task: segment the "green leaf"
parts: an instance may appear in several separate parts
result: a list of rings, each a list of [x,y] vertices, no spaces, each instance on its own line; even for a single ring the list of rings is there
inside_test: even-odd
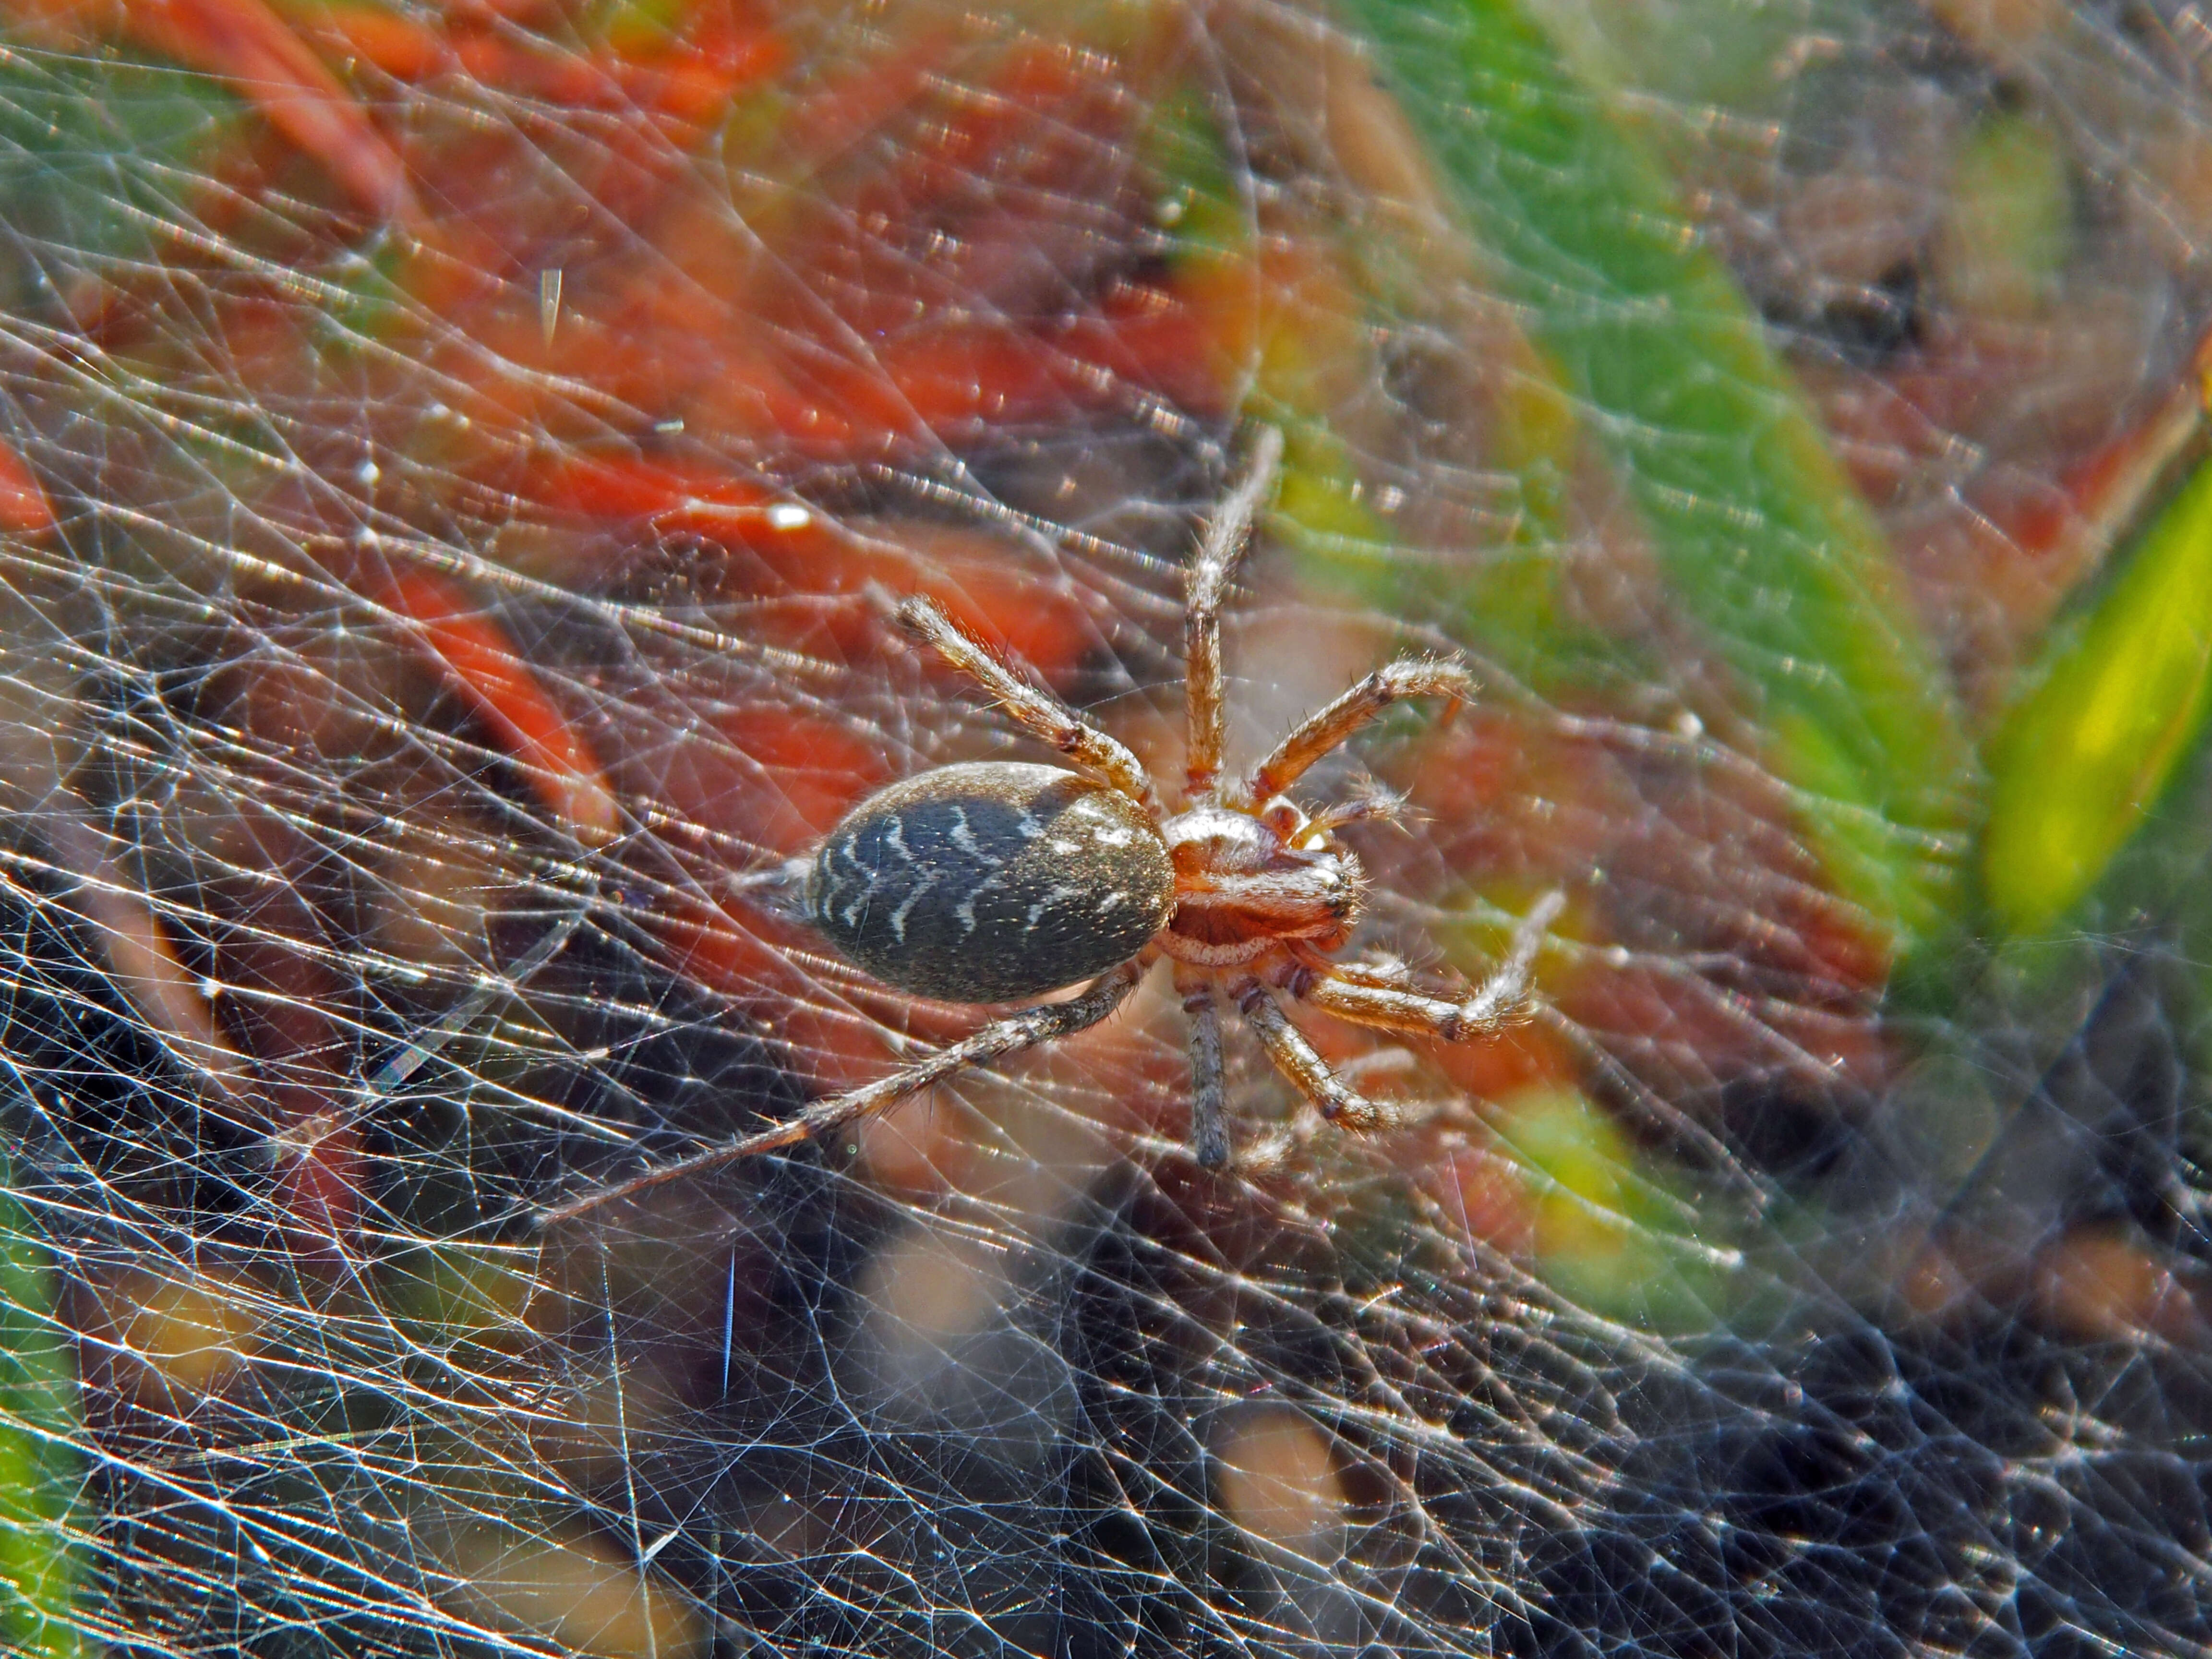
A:
[[[88,1652],[76,1611],[85,1570],[85,1540],[79,1533],[78,1498],[83,1485],[83,1460],[76,1447],[83,1438],[73,1358],[55,1321],[54,1272],[50,1255],[9,1188],[7,1164],[0,1159],[0,1651],[27,1659],[74,1659]]]
[[[245,106],[210,77],[176,68],[109,58],[92,58],[24,48],[0,34],[0,299],[33,305],[40,288],[98,262],[148,259],[158,253],[165,227],[193,223],[185,204],[204,175],[206,155],[235,131]]]
[[[1980,858],[1983,895],[1997,925],[2013,937],[2039,932],[2061,918],[2087,895],[2166,792],[2212,710],[2212,463],[2200,464],[2079,623],[2054,635],[2028,693],[2014,707],[1989,745],[1992,799]]]
[[[1906,951],[1945,932],[1954,921],[1977,765],[1947,680],[1921,631],[1877,525],[1837,465],[1790,375],[1769,347],[1761,323],[1719,264],[1701,249],[1667,181],[1562,65],[1549,38],[1510,0],[1350,0],[1351,13],[1378,44],[1380,61],[1508,294],[1527,309],[1530,327],[1620,471],[1658,550],[1674,599],[1698,621],[1732,668],[1771,742],[1765,759],[1801,791],[1801,810],[1833,880]]]

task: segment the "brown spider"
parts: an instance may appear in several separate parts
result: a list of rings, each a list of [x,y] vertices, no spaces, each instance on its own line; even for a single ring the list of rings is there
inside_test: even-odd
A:
[[[1367,800],[1310,817],[1283,793],[1310,768],[1401,697],[1469,696],[1472,677],[1452,662],[1403,658],[1376,672],[1296,726],[1238,783],[1223,786],[1223,682],[1218,607],[1282,453],[1280,433],[1263,428],[1247,475],[1212,517],[1188,578],[1186,618],[1188,764],[1183,809],[1170,815],[1136,755],[999,660],[924,598],[902,603],[901,625],[981,685],[1014,719],[1066,757],[1075,770],[1006,762],[945,765],[886,787],[853,809],[814,854],[805,890],[809,919],[844,955],[886,984],[925,996],[975,1004],[1022,1000],[1089,980],[1073,999],[1020,1010],[886,1078],[814,1104],[783,1124],[592,1192],[546,1212],[555,1223],[704,1169],[795,1143],[878,1110],[958,1072],[1092,1026],[1115,1012],[1158,957],[1174,961],[1176,987],[1189,1019],[1193,1146],[1202,1166],[1222,1167],[1230,1152],[1224,1113],[1220,1008],[1224,1000],[1249,1021],[1273,1063],[1328,1120],[1364,1128],[1385,1115],[1339,1078],[1283,1011],[1278,993],[1370,1028],[1455,1040],[1496,1029],[1519,1009],[1542,932],[1564,903],[1556,891],[1531,909],[1498,973],[1464,1003],[1425,995],[1395,966],[1331,960],[1351,935],[1362,906],[1364,872],[1334,832],[1349,821],[1388,813],[1389,804]]]

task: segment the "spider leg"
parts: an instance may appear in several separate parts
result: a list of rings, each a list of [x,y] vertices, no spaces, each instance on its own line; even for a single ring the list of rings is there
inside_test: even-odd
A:
[[[1472,676],[1460,664],[1406,657],[1379,669],[1301,722],[1255,769],[1243,787],[1243,800],[1261,804],[1276,797],[1311,767],[1397,701],[1413,696],[1468,697],[1476,688]]]
[[[1237,1006],[1255,1029],[1269,1058],[1281,1073],[1330,1121],[1362,1129],[1377,1127],[1387,1121],[1383,1109],[1345,1084],[1285,1015],[1267,988],[1257,980],[1247,978],[1231,987]]]
[[[1516,928],[1512,946],[1492,975],[1465,1002],[1451,1002],[1413,990],[1404,970],[1357,964],[1328,964],[1296,992],[1301,1000],[1326,1012],[1365,1026],[1406,1034],[1431,1036],[1449,1043],[1500,1028],[1521,1009],[1528,995],[1530,973],[1546,928],[1565,906],[1565,894],[1555,890],[1534,906]]]
[[[1157,817],[1159,804],[1150,776],[1133,752],[1109,734],[1083,720],[1054,696],[1012,671],[954,623],[935,602],[918,595],[902,601],[896,613],[900,625],[937,651],[947,662],[981,684],[1016,720],[1068,757],[1073,763],[1133,799]]]
[[[1218,615],[1230,576],[1249,544],[1250,527],[1260,502],[1273,485],[1283,451],[1283,437],[1279,428],[1265,426],[1259,430],[1246,476],[1215,511],[1206,527],[1188,578],[1185,621],[1187,713],[1187,802],[1212,801],[1222,765],[1224,747],[1224,678]]]
[[[539,1224],[548,1228],[576,1219],[605,1205],[635,1196],[658,1186],[759,1153],[789,1146],[886,1108],[958,1072],[1095,1025],[1113,1013],[1138,983],[1150,959],[1141,955],[1109,971],[1070,1000],[1027,1008],[994,1022],[976,1033],[884,1079],[813,1104],[781,1125],[599,1189],[544,1212]]]
[[[1307,848],[1324,844],[1337,830],[1351,823],[1364,822],[1401,822],[1412,814],[1405,797],[1394,792],[1377,790],[1348,801],[1329,806],[1316,813],[1296,835],[1295,844]]]
[[[1230,1146],[1226,1129],[1221,1032],[1218,1012],[1211,980],[1204,975],[1177,974],[1176,985],[1189,1022],[1188,1051],[1191,1097],[1191,1139],[1196,1160],[1204,1170],[1219,1170],[1229,1162]]]

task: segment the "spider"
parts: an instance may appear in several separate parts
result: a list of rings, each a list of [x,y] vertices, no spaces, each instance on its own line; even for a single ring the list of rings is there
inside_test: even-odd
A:
[[[1242,780],[1224,784],[1220,603],[1281,459],[1280,433],[1262,428],[1244,477],[1211,518],[1188,577],[1185,623],[1188,756],[1182,808],[1170,813],[1138,757],[994,656],[927,599],[908,598],[897,607],[900,625],[978,685],[1073,769],[1001,762],[945,765],[891,785],[864,800],[830,832],[810,861],[804,895],[808,920],[850,961],[890,987],[967,1004],[1015,1001],[1083,984],[1073,997],[1021,1009],[884,1079],[813,1104],[784,1123],[589,1193],[545,1213],[550,1224],[720,1164],[793,1145],[873,1113],[951,1076],[1096,1025],[1120,1007],[1156,960],[1169,958],[1188,1024],[1193,1149],[1200,1165],[1217,1170],[1229,1162],[1221,1054],[1224,1006],[1243,1017],[1276,1068],[1330,1121],[1357,1128],[1380,1125],[1385,1114],[1340,1079],[1283,1010],[1283,995],[1366,1027],[1454,1041],[1498,1029],[1521,1009],[1540,934],[1565,902],[1554,891],[1530,910],[1494,975],[1465,1002],[1425,995],[1400,966],[1331,960],[1358,921],[1365,883],[1359,862],[1335,833],[1358,818],[1389,816],[1396,802],[1375,798],[1308,815],[1284,792],[1394,702],[1410,696],[1467,698],[1475,688],[1468,670],[1452,662],[1406,657],[1381,668],[1298,724]]]

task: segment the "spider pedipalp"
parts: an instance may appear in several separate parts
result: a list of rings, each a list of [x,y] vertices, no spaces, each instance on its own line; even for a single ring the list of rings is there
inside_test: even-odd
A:
[[[1261,428],[1246,471],[1207,524],[1186,581],[1187,763],[1182,806],[1170,813],[1139,757],[963,631],[931,599],[909,598],[897,610],[902,628],[969,678],[1073,769],[1000,761],[941,766],[887,787],[860,803],[827,836],[809,865],[805,908],[815,927],[850,961],[890,987],[952,1002],[1021,1001],[1088,981],[1074,997],[1012,1011],[960,1041],[874,1082],[816,1103],[788,1121],[582,1196],[545,1213],[556,1223],[674,1179],[836,1129],[966,1069],[1081,1030],[1109,1017],[1160,957],[1170,958],[1188,1028],[1192,1148],[1200,1165],[1218,1169],[1231,1158],[1222,1044],[1224,1009],[1250,1028],[1273,1066],[1332,1123],[1371,1129],[1387,1115],[1339,1076],[1284,1009],[1285,998],[1364,1027],[1453,1042],[1495,1030],[1522,1008],[1543,933],[1565,902],[1552,893],[1523,918],[1507,957],[1486,983],[1461,1001],[1431,995],[1397,966],[1334,961],[1358,923],[1366,887],[1361,863],[1334,836],[1346,823],[1396,815],[1398,798],[1376,794],[1310,817],[1285,792],[1398,700],[1470,697],[1474,678],[1454,660],[1407,657],[1387,664],[1296,725],[1243,779],[1224,785],[1220,605],[1281,459],[1280,433]]]

